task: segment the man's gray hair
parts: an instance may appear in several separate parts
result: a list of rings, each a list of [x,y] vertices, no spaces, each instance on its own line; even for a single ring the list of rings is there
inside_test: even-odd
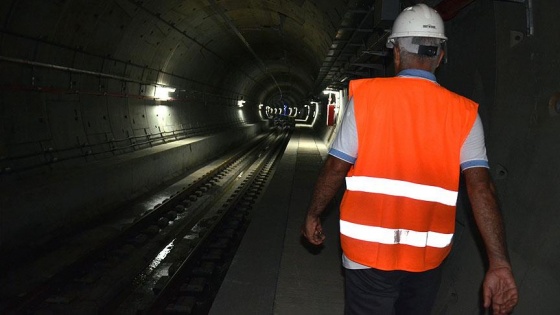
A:
[[[424,57],[432,58],[436,58],[440,54],[444,40],[439,38],[427,37],[401,37],[395,39],[395,44],[403,51],[414,54]]]
[[[419,61],[429,66],[431,72],[434,73],[439,64],[439,57],[442,53],[444,40],[438,38],[426,37],[401,37],[395,39],[395,46],[398,46],[400,50],[400,59],[403,69],[413,68],[415,63]]]

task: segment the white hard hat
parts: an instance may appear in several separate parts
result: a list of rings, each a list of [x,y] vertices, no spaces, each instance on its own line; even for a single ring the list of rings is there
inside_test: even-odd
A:
[[[393,25],[392,31],[388,38],[386,45],[389,48],[393,48],[395,38],[404,37],[424,37],[439,38],[443,41],[448,39],[445,35],[443,20],[437,12],[437,11],[422,3],[409,7],[405,8],[396,19]]]

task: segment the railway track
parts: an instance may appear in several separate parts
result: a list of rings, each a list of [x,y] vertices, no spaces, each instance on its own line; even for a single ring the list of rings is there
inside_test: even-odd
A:
[[[289,139],[290,131],[272,133],[211,167],[205,169],[205,173],[134,221],[116,235],[97,245],[81,257],[63,268],[47,280],[9,300],[4,300],[0,309],[4,314],[206,314],[234,255],[251,217],[252,208],[266,184],[276,161],[282,154]]]

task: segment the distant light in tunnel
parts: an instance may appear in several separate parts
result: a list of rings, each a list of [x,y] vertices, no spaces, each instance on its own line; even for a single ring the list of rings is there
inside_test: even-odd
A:
[[[320,109],[319,104],[318,102],[311,102],[311,105],[314,105],[315,109],[313,111],[313,116],[312,114],[313,119],[312,126],[315,126],[318,116],[317,113],[319,110]]]
[[[298,108],[294,106],[295,107],[288,108],[288,113],[287,115],[291,117],[296,117],[298,113]]]
[[[239,107],[243,107],[246,101],[245,102],[244,97],[245,96],[241,95],[238,97],[237,106]]]
[[[304,105],[301,111],[301,112],[306,114],[306,116],[302,118],[296,118],[296,121],[303,122],[307,121],[309,117],[310,111],[310,107],[307,103],[306,105]],[[299,115],[299,110],[298,113]]]
[[[266,106],[265,110],[267,118],[270,118],[268,119],[272,118],[273,114],[273,110],[270,106]]]
[[[238,115],[239,121],[244,122],[245,122],[245,115],[244,111],[240,108],[238,110]]]
[[[258,105],[258,113],[261,120],[265,120],[265,117],[263,116],[263,112],[262,110],[264,106],[265,105],[261,103],[261,104]]]
[[[163,101],[171,99],[169,93],[173,93],[177,90],[174,88],[172,88],[160,86],[156,86],[155,93],[155,98]]]
[[[329,104],[334,103],[338,103],[341,97],[341,91],[338,91],[330,89],[327,89],[323,91],[323,95],[324,94],[329,96]],[[333,98],[334,95],[334,100]]]

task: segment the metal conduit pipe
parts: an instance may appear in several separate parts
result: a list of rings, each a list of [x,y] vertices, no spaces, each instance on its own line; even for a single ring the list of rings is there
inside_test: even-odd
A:
[[[0,61],[26,65],[33,67],[39,67],[69,72],[73,73],[84,74],[102,78],[107,78],[127,82],[137,83],[142,85],[146,85],[163,86],[156,82],[151,82],[138,80],[128,77],[109,74],[101,72],[86,70],[70,67],[22,59],[3,56],[0,56]],[[235,101],[235,98],[230,98],[217,94],[209,93],[204,91],[190,90],[194,93],[200,93],[204,96],[211,96],[221,98],[228,101]],[[206,86],[210,85],[193,80],[171,74],[163,71],[158,72],[169,76],[173,76],[183,80]],[[105,95],[105,93],[86,91],[87,94],[94,94]],[[129,96],[129,94],[121,93],[123,94],[115,94],[115,96],[121,96],[125,95]],[[59,89],[58,92],[70,91],[71,90]],[[236,92],[229,90],[225,90],[225,92],[236,93]],[[48,89],[42,90],[46,92],[51,91]],[[146,98],[150,96],[142,96]],[[72,92],[76,92],[73,89]]]
[[[52,69],[70,72],[95,76],[114,79],[128,82],[132,82],[147,85],[153,84],[155,83],[132,79],[132,78],[125,77],[109,74],[98,72],[57,65],[27,60],[2,56],[0,56],[0,61],[5,61],[15,63]]]

